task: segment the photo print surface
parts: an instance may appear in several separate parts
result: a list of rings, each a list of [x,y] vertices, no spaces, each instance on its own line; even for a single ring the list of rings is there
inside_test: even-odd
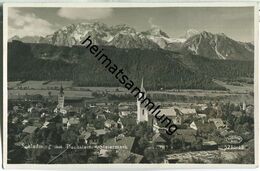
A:
[[[6,158],[7,164],[130,164],[158,164],[174,166],[181,164],[230,164],[255,165],[255,93],[254,89],[255,35],[255,6],[202,7],[146,6],[136,7],[106,6],[80,7],[56,5],[52,6],[21,6],[11,5],[5,7],[6,22],[4,28],[6,35],[6,71],[6,80],[4,80],[7,95],[5,108],[6,128]]]

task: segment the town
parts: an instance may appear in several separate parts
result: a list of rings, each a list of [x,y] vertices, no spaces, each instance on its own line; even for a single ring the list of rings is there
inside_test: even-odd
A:
[[[51,88],[58,93],[53,95],[50,91],[43,89],[48,95],[44,96],[39,94],[25,94],[14,97],[10,96],[8,102],[8,162],[13,163],[46,163],[50,164],[69,163],[250,163],[254,162],[254,106],[246,101],[236,102],[229,102],[218,100],[204,102],[204,103],[192,102],[179,102],[167,99],[165,100],[157,100],[156,104],[161,106],[161,112],[171,119],[179,127],[173,135],[166,134],[165,127],[154,118],[145,107],[145,104],[142,104],[136,99],[131,100],[129,96],[123,97],[118,96],[107,99],[105,93],[101,91],[92,92],[93,100],[84,98],[68,97],[66,93],[69,93],[69,88],[63,87],[62,81],[59,87]],[[15,88],[9,88],[9,91],[17,89],[21,90],[29,87],[18,86]],[[149,91],[145,91],[145,85],[142,81],[141,89],[149,95]]]

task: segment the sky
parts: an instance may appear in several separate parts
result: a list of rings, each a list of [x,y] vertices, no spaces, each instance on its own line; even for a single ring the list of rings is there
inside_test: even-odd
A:
[[[138,31],[144,31],[149,29],[152,27],[158,27],[169,35],[170,37],[179,38],[184,36],[187,30],[192,29],[200,31],[208,31],[214,33],[223,33],[236,40],[241,41],[252,42],[254,39],[254,11],[253,7],[175,7],[145,8],[141,7],[137,8],[56,8],[44,7],[40,8],[26,7],[21,7],[17,8],[8,8],[8,32],[9,38],[18,35],[19,37],[30,36],[45,36],[54,32],[64,26],[74,23],[99,21],[108,25],[126,24],[134,28]]]

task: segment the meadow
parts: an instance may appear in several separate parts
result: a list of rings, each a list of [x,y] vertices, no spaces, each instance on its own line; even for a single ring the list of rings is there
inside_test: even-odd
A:
[[[60,86],[62,85],[64,89],[65,96],[68,98],[84,98],[91,99],[95,98],[92,93],[107,94],[119,96],[130,95],[129,91],[123,87],[82,87],[74,86],[73,81],[15,81],[11,82],[8,82],[8,99],[15,99],[21,97],[25,95],[34,95],[38,94],[43,96],[56,95],[59,93]],[[163,97],[175,95],[176,96],[184,96],[188,98],[198,97],[200,98],[205,97],[219,99],[219,98],[223,99],[223,96],[228,101],[235,101],[239,102],[244,101],[248,101],[249,103],[253,103],[253,96],[249,94],[253,92],[253,84],[246,84],[244,83],[238,86],[231,85],[219,80],[215,80],[215,82],[229,89],[225,91],[221,90],[212,90],[190,89],[173,89],[169,90],[147,91],[149,95],[154,96],[158,96]]]

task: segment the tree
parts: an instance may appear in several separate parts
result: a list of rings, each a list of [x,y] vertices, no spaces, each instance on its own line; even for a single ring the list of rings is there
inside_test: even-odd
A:
[[[50,90],[48,93],[49,98],[50,97],[52,96],[52,92]]]
[[[138,142],[138,144],[137,153],[142,154],[147,147],[149,147],[149,142],[147,138],[145,137],[141,137]]]
[[[45,150],[41,152],[39,156],[37,156],[37,161],[38,159],[39,163],[43,163],[43,164],[47,163],[50,159],[50,155],[48,150]]]
[[[181,149],[182,147],[182,141],[180,139],[176,139],[174,136],[172,139],[171,137],[171,145],[173,149]]]
[[[89,157],[87,163],[97,163],[98,162],[98,158],[95,154],[94,156]]]
[[[76,133],[72,130],[70,130],[70,129],[66,131],[62,134],[61,139],[62,143],[65,144],[73,144],[77,142],[77,137],[78,137]]]
[[[23,147],[15,146],[14,146],[11,151],[8,152],[8,157],[9,161],[7,162],[14,164],[25,163],[27,157],[26,153],[27,155],[26,151]]]
[[[117,128],[112,128],[112,130],[110,132],[106,133],[104,137],[104,141],[109,140],[107,139],[113,138],[119,135],[120,134],[120,130]]]
[[[109,163],[113,163],[113,162],[118,156],[117,152],[115,151],[117,150],[111,150],[107,152],[108,157],[108,161]]]
[[[149,148],[151,147],[147,148],[144,151],[144,157],[151,163],[159,163],[163,162],[164,156],[164,151],[160,148]]]

